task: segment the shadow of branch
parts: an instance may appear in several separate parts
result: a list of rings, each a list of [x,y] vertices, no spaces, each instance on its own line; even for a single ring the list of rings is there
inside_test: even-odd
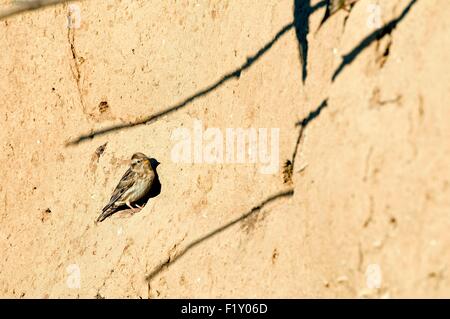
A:
[[[70,0],[36,0],[34,1],[16,1],[18,4],[8,9],[2,10],[0,13],[0,20],[30,11],[32,11],[47,7],[65,3],[70,2]]]
[[[276,200],[281,198],[290,197],[294,194],[294,190],[292,189],[287,191],[275,194],[269,197],[256,206],[253,207],[250,211],[226,224],[214,230],[192,242],[183,249],[173,256],[169,256],[166,260],[161,263],[150,273],[146,277],[147,282],[149,282],[157,275],[163,270],[180,259],[182,257],[189,251],[204,241],[209,239],[214,236],[220,233],[239,222],[258,212],[266,205]]]
[[[66,143],[66,146],[75,145],[80,143],[86,140],[118,130],[121,130],[144,124],[149,124],[157,120],[162,117],[170,114],[181,109],[191,103],[198,98],[203,97],[232,79],[239,79],[242,72],[248,69],[260,58],[284,35],[293,28],[295,28],[299,45],[301,60],[306,59],[307,49],[306,37],[308,33],[308,20],[310,15],[317,10],[326,5],[326,0],[324,0],[311,7],[309,1],[306,6],[300,0],[294,0],[294,21],[286,25],[276,33],[276,35],[254,55],[247,58],[246,62],[238,68],[226,74],[220,79],[214,83],[194,94],[188,97],[182,101],[159,112],[155,113],[140,120],[129,123],[116,124],[102,129],[93,131],[87,134],[80,135],[79,137]],[[306,79],[306,61],[302,65],[304,77]]]
[[[129,128],[139,125],[145,124],[149,124],[164,116],[179,110],[195,100],[208,94],[230,80],[234,78],[238,79],[242,72],[246,70],[262,56],[285,34],[293,27],[293,23],[290,23],[285,26],[276,34],[274,38],[263,47],[255,54],[247,58],[247,61],[240,67],[233,71],[226,74],[220,79],[214,83],[182,101],[161,111],[144,118],[136,122],[113,125],[109,127],[84,135],[80,136],[76,139],[68,142],[65,146],[77,144],[85,140],[117,130]]]
[[[342,61],[341,63],[334,73],[332,77],[332,82],[336,81],[335,80],[343,70],[343,69],[354,61],[358,55],[370,45],[373,41],[381,39],[388,34],[390,34],[405,17],[409,12],[412,7],[418,0],[412,0],[398,17],[392,20],[386,24],[382,27],[376,30],[369,35],[365,38],[353,49],[342,57]]]
[[[294,0],[294,22],[296,34],[297,39],[298,43],[299,56],[302,70],[302,82],[305,83],[307,76],[308,52],[308,42],[307,38],[309,31],[309,17],[318,9],[327,5],[327,0],[324,0],[318,3],[313,6],[311,6],[310,0]]]
[[[302,138],[304,130],[308,125],[308,124],[319,116],[322,110],[328,106],[328,99],[324,99],[321,103],[316,109],[312,111],[302,120],[297,122],[295,125],[300,127],[298,135],[294,149],[291,162],[289,165],[291,165],[291,169],[293,170],[298,150],[298,147]]]

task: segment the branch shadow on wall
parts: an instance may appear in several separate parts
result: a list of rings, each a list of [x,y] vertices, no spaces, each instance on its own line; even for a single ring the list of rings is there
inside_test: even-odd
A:
[[[189,244],[184,248],[173,256],[170,256],[164,261],[154,268],[146,277],[147,282],[150,283],[150,281],[162,271],[177,261],[182,257],[188,252],[203,242],[219,234],[225,230],[238,223],[259,212],[268,204],[276,200],[293,196],[295,190],[291,189],[286,191],[278,193],[267,198],[259,204],[246,213],[224,225],[195,240]]]
[[[294,0],[294,21],[296,33],[298,44],[299,56],[302,69],[302,80],[304,84],[307,76],[308,48],[307,34],[309,33],[310,0]]]
[[[219,80],[178,103],[163,110],[146,117],[138,121],[113,125],[87,134],[81,135],[79,137],[68,142],[66,146],[79,144],[79,143],[97,136],[103,135],[113,131],[130,128],[140,125],[152,123],[164,116],[168,115],[185,107],[199,98],[207,95],[227,82],[233,79],[239,79],[242,72],[248,69],[269,50],[283,36],[293,28],[295,28],[298,42],[301,60],[306,60],[302,62],[303,74],[303,78],[306,79],[307,55],[308,44],[306,39],[309,28],[309,16],[318,9],[326,5],[326,1],[324,0],[312,7],[310,5],[310,0],[294,0],[294,21],[281,28],[272,39],[253,55],[248,57],[246,62],[236,69],[224,75]]]
[[[293,22],[286,25],[276,34],[274,38],[258,51],[255,55],[248,57],[246,62],[240,67],[226,74],[220,79],[214,83],[192,95],[182,101],[159,112],[153,114],[135,122],[119,124],[104,128],[85,135],[80,136],[74,140],[68,142],[66,145],[75,145],[87,139],[91,139],[95,136],[99,136],[113,131],[130,128],[135,126],[152,123],[162,117],[170,114],[183,108],[197,99],[207,95],[227,82],[233,79],[239,79],[242,72],[248,69],[260,58],[286,33],[293,28]]]
[[[302,81],[304,84],[308,75],[308,44],[309,22],[309,18],[316,10],[321,8],[327,6],[328,2],[327,0],[324,0],[318,3],[311,7],[311,0],[294,0],[294,17],[295,33],[297,37],[298,47],[298,52],[302,69]]]
[[[292,157],[292,166],[294,166],[295,161],[298,149],[298,145],[299,145],[303,135],[304,129],[308,126],[310,122],[317,118],[320,114],[322,110],[328,106],[328,99],[324,99],[321,103],[315,110],[310,112],[304,119],[296,123],[295,127],[300,127],[299,132],[294,150]]]
[[[318,9],[327,5],[327,0],[322,1],[311,7],[311,0],[294,0],[294,22],[297,40],[298,42],[299,57],[301,65],[302,71],[302,82],[305,83],[307,76],[308,52],[308,42],[307,38],[309,31],[309,19],[312,13],[313,13]]]
[[[13,1],[17,4],[11,8],[1,11],[0,12],[0,20],[2,20],[20,14],[36,10],[45,8],[50,6],[54,6],[60,4],[62,4],[73,1],[71,0],[35,0],[33,1]],[[77,0],[82,1],[84,0]]]
[[[316,35],[317,33],[325,24],[332,16],[342,9],[346,10],[347,11],[349,15],[351,11],[358,0],[352,0],[348,1],[346,0],[340,3],[336,3],[333,7],[332,0],[326,0],[327,2],[327,7],[324,16],[321,21],[316,31],[315,30]],[[344,27],[349,16],[348,14],[347,16],[344,20]]]
[[[360,42],[356,47],[342,57],[342,61],[334,73],[332,77],[332,83],[338,77],[345,67],[352,63],[362,51],[366,49],[372,42],[381,40],[385,36],[391,33],[397,26],[405,17],[409,12],[412,7],[418,0],[412,0],[405,8],[400,15],[396,18],[387,23],[382,27],[374,31]]]
[[[291,159],[286,161],[284,165],[284,169],[283,173],[285,182],[291,182],[296,158],[297,158],[298,148],[300,143],[302,139],[305,128],[309,125],[309,123],[316,119],[324,108],[328,107],[328,99],[324,99],[316,109],[312,111],[303,119],[295,124],[296,127],[300,127],[299,130]]]

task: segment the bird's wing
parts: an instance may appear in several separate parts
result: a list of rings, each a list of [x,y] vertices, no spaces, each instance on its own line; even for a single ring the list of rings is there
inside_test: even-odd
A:
[[[114,190],[111,197],[109,202],[103,209],[103,211],[107,210],[110,207],[118,200],[119,200],[126,191],[132,187],[136,180],[136,176],[135,178],[136,173],[131,170],[131,168],[129,168],[122,177],[118,184]]]

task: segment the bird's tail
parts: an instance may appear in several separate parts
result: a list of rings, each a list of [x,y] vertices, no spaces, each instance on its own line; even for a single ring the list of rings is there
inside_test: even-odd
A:
[[[101,222],[111,215],[115,212],[115,208],[112,206],[106,206],[102,211],[102,212],[99,216],[96,221],[96,223]]]

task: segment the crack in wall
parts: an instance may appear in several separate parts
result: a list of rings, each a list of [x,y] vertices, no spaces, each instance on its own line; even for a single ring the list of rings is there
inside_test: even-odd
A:
[[[84,113],[90,116],[91,115],[86,108],[86,106],[83,95],[82,90],[81,76],[82,77],[80,66],[84,63],[84,58],[78,55],[75,44],[75,28],[68,27],[67,37],[71,52],[71,57],[69,62],[72,75],[76,83],[79,99],[82,106],[83,112]],[[70,10],[68,14],[68,19],[72,18]]]

